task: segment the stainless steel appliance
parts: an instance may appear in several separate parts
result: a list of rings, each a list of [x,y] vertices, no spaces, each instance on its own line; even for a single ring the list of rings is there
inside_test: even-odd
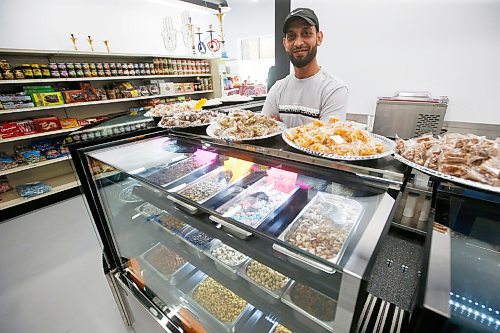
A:
[[[447,107],[448,99],[447,97],[434,98],[429,92],[398,92],[390,97],[379,97],[377,101],[373,131],[374,133],[389,137],[411,138],[428,133],[439,134],[441,131]]]

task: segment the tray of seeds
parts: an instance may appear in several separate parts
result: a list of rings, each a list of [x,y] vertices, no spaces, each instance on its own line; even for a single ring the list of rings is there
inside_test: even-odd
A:
[[[238,276],[237,272],[240,267],[248,258],[246,255],[223,243],[219,240],[215,239],[212,244],[210,248],[206,251],[206,255],[213,260],[217,270],[234,280],[238,280]]]
[[[206,255],[204,253],[205,250],[209,249],[214,239],[206,234],[196,229],[193,229],[185,235],[183,237],[188,251],[202,260],[206,259]]]
[[[269,333],[293,333],[293,332],[283,325],[276,322],[271,329]]]
[[[140,256],[139,257],[141,261],[145,263],[147,270],[151,270],[165,280],[170,283],[171,279],[187,262],[175,252],[161,243],[157,243],[157,244]]]
[[[281,296],[285,291],[290,279],[286,276],[255,260],[251,259],[242,266],[240,270],[240,275],[250,283],[250,287],[255,293],[263,298],[270,303],[278,303]]]
[[[306,325],[310,322],[302,320],[304,316],[327,330],[333,333],[333,322],[335,318],[337,303],[335,300],[308,286],[292,281],[282,297],[283,302],[294,310],[294,315],[298,321],[304,322]]]
[[[299,214],[277,238],[303,250],[311,253],[334,264],[339,262],[352,235],[358,224],[363,211],[363,205],[355,200],[346,198],[336,195],[322,192],[318,192]],[[292,251],[278,244],[274,244],[273,248],[277,251],[287,255],[291,261],[299,265],[305,265],[305,268],[315,268],[330,273],[334,273],[335,269],[329,266]]]
[[[158,216],[157,220],[162,229],[164,229],[169,235],[172,240],[177,243],[180,243],[183,236],[183,231],[190,227],[187,224],[168,213],[164,212],[164,214]]]
[[[203,317],[216,322],[217,326],[220,326],[221,330],[217,330],[217,333],[224,331],[227,332],[235,332],[235,326],[237,322],[251,307],[248,303],[228,289],[208,276],[198,284],[187,297],[191,298],[195,302],[189,302],[190,306],[199,314]]]
[[[231,170],[227,170],[222,166],[211,171],[185,186],[179,186],[172,190],[184,197],[200,204],[204,203],[233,184],[240,179],[247,175],[247,173],[241,175],[237,177],[233,176],[233,172]],[[187,209],[187,212],[193,214],[199,213],[197,208],[169,195],[168,198],[176,203],[181,207]]]

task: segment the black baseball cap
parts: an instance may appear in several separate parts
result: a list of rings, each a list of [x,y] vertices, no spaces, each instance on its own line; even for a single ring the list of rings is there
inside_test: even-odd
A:
[[[312,25],[316,26],[316,27],[319,32],[319,22],[318,18],[312,9],[306,8],[297,8],[295,9],[289,13],[284,22],[283,27],[283,33],[285,33],[286,35],[288,23],[294,18],[301,18],[303,19],[312,26]]]

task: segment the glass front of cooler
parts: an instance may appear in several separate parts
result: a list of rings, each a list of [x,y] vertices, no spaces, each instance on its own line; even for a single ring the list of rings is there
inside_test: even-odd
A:
[[[352,330],[355,316],[366,296],[363,286],[377,245],[387,229],[399,192],[378,177],[362,177],[355,174],[238,149],[231,146],[172,136],[158,136],[134,142],[122,142],[86,151],[88,175],[96,189],[95,200],[100,206],[106,238],[103,246],[111,246],[119,264],[115,276],[138,296],[163,328],[170,332],[348,332]]]

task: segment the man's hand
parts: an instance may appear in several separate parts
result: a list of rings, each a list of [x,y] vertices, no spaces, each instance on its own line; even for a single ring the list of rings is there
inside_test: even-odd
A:
[[[270,117],[275,120],[278,121],[282,122],[280,121],[282,121],[280,117],[279,118],[279,114],[272,114]]]

